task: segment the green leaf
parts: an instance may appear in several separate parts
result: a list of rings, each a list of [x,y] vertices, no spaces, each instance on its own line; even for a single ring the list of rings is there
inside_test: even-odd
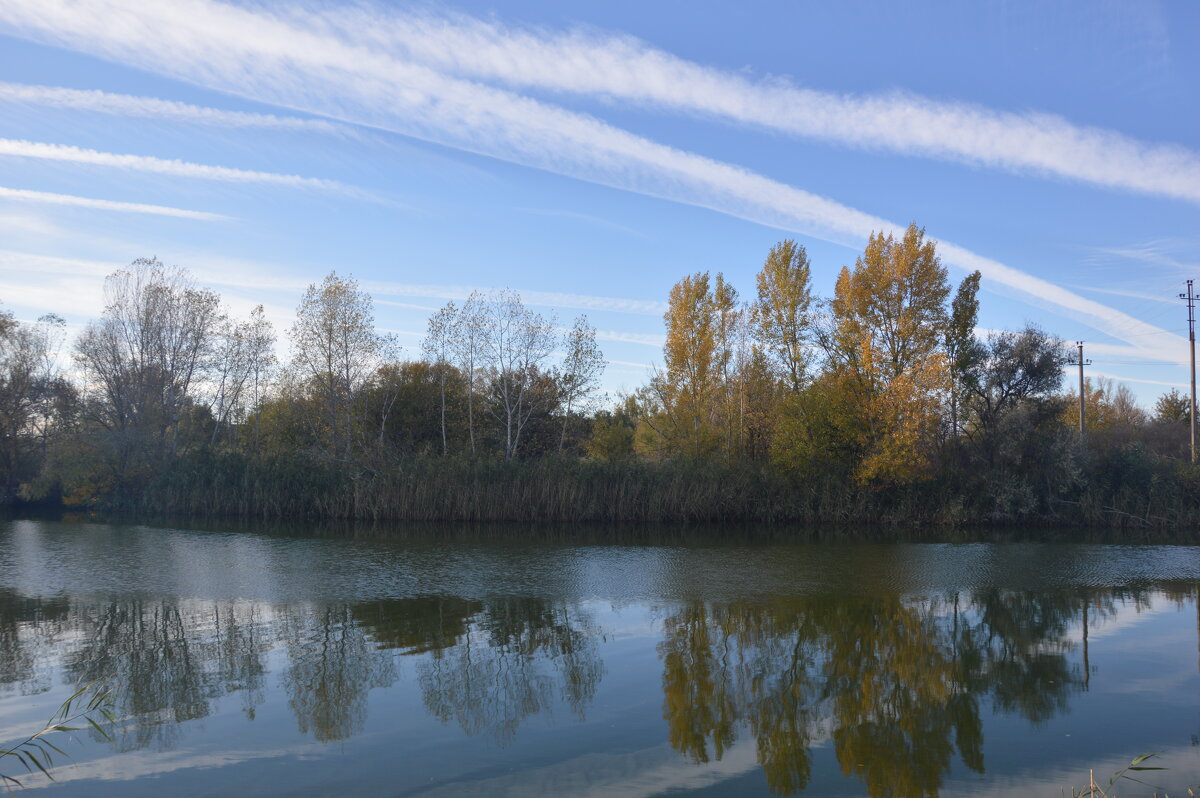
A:
[[[112,739],[108,732],[98,725],[94,719],[89,717],[85,719],[91,726],[104,740],[109,741]]]
[[[61,749],[56,745],[48,740],[41,741],[45,745],[50,747],[54,751],[63,756],[67,756],[66,752]]]
[[[47,769],[33,753],[32,751],[26,751],[26,755],[48,779],[53,780],[53,778]]]

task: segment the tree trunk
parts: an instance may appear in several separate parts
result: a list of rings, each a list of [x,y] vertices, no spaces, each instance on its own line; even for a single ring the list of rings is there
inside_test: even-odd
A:
[[[443,456],[446,456],[448,449],[446,427],[446,406],[445,383],[445,368],[443,364],[439,369],[440,373],[440,416],[441,434],[443,446]]]
[[[572,402],[572,398],[568,397],[566,409],[564,414],[562,428],[560,438],[559,452],[562,453],[564,449],[566,429],[570,415]]]

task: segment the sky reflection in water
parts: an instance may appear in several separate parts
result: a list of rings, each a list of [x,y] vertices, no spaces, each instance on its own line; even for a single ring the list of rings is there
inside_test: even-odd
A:
[[[1197,611],[1199,549],[1056,544],[894,545],[579,545],[388,536],[259,535],[126,526],[17,521],[0,529],[0,738],[13,737],[45,720],[74,683],[109,678],[123,720],[111,745],[87,738],[71,744],[55,785],[31,778],[28,783],[61,795],[652,795],[674,789],[709,795],[871,794],[901,796],[1047,794],[1116,768],[1139,753],[1164,750],[1162,783],[1173,791],[1200,782]]]

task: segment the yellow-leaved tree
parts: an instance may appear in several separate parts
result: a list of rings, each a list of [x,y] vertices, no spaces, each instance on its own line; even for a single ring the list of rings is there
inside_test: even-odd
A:
[[[948,320],[946,303],[950,290],[947,274],[936,253],[934,242],[925,238],[924,229],[911,224],[901,237],[874,233],[853,269],[843,267],[836,284],[829,329],[823,339],[833,372],[842,377],[842,385],[851,393],[861,437],[855,477],[862,483],[892,483],[909,481],[921,475],[940,425],[940,411],[949,390],[949,366],[943,347]]]
[[[683,278],[672,287],[664,319],[666,327],[666,340],[664,346],[664,370],[653,378],[650,388],[659,411],[643,419],[652,433],[639,436],[641,450],[657,447],[664,453],[698,457],[709,455],[720,446],[721,436],[716,420],[724,400],[724,373],[728,370],[729,356],[727,345],[731,313],[737,298],[721,275],[717,276],[718,296],[713,293],[708,272],[699,272]]]
[[[789,238],[772,247],[757,277],[757,298],[752,308],[754,338],[791,392],[798,393],[804,385],[809,358],[807,347],[811,320],[810,311],[812,300],[809,258],[804,247]]]

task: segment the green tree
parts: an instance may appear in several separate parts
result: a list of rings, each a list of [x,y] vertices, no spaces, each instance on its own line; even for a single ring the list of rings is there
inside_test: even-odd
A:
[[[960,284],[951,304],[951,311],[946,329],[944,344],[949,366],[951,386],[950,395],[951,419],[951,436],[957,436],[960,430],[959,411],[965,393],[971,389],[972,367],[979,356],[979,347],[974,330],[977,323],[979,304],[977,296],[982,273],[975,271],[966,277]]]
[[[1160,424],[1188,424],[1190,417],[1190,398],[1176,388],[1173,388],[1156,399],[1153,419]]]
[[[612,410],[601,410],[594,416],[591,435],[584,448],[590,457],[599,460],[614,461],[627,460],[634,455],[635,434],[640,413],[636,397],[628,396],[624,402]]]

